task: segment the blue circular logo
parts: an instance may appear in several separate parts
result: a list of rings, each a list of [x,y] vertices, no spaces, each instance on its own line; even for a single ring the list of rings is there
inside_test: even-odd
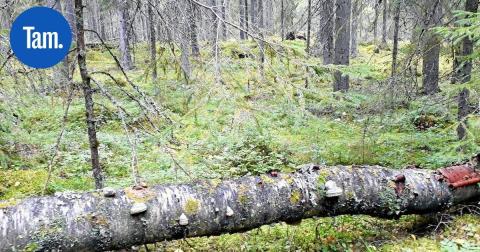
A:
[[[68,53],[72,40],[72,36],[71,29],[67,21],[61,13],[53,9],[45,7],[33,7],[21,13],[13,23],[10,33],[10,45],[16,57],[23,63],[33,68],[46,68],[51,67],[62,61]]]

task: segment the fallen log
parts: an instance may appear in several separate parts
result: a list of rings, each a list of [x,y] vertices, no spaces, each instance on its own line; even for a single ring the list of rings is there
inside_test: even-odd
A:
[[[106,189],[83,193],[58,193],[53,196],[29,198],[14,205],[0,209],[0,251],[38,250],[85,251],[98,251],[127,248],[131,246],[187,237],[204,236],[252,229],[262,225],[281,221],[292,222],[315,216],[332,216],[344,214],[363,214],[382,217],[396,217],[401,215],[436,212],[460,203],[476,200],[480,198],[480,175],[470,163],[433,171],[417,169],[394,170],[376,166],[343,166],[325,167],[312,165],[290,174],[279,173],[275,171],[259,176],[250,176],[224,181],[217,180],[203,181],[187,184],[128,188],[121,190]]]

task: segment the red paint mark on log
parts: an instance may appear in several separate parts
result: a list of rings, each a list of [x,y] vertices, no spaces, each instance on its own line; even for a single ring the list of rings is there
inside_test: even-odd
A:
[[[449,185],[454,188],[462,187],[478,183],[480,182],[480,171],[476,171],[473,167],[467,164],[461,165],[453,166],[445,168],[439,170],[439,172],[447,181]]]

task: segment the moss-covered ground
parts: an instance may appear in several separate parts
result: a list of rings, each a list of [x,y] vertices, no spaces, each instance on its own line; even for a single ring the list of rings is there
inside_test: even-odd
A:
[[[476,68],[472,81],[462,85],[451,85],[446,77],[451,67],[448,48],[442,53],[441,70],[442,80],[441,93],[427,97],[419,94],[421,64],[411,78],[399,82],[391,88],[385,80],[390,72],[391,51],[385,50],[375,53],[373,45],[360,45],[358,57],[352,60],[352,66],[343,70],[351,76],[351,90],[347,93],[333,93],[331,86],[333,67],[323,67],[319,59],[306,56],[304,41],[276,41],[275,45],[267,48],[264,74],[259,68],[257,43],[226,41],[222,43],[219,65],[220,77],[215,78],[215,65],[208,51],[202,51],[202,57],[192,60],[192,77],[187,81],[182,73],[177,51],[173,54],[169,47],[158,46],[159,80],[151,81],[147,49],[144,44],[135,47],[135,69],[127,72],[130,79],[166,109],[174,123],[168,123],[160,118],[153,118],[158,130],[154,131],[135,102],[125,97],[121,89],[134,93],[106,50],[92,49],[87,54],[90,71],[107,71],[119,79],[117,83],[100,74],[91,75],[117,99],[129,114],[125,123],[138,127],[138,131],[129,135],[135,139],[138,162],[137,169],[142,180],[149,184],[181,182],[199,178],[219,179],[266,172],[273,167],[282,171],[291,171],[305,163],[342,164],[376,164],[396,168],[412,165],[429,170],[465,160],[480,150],[480,117],[474,114],[468,118],[468,138],[458,142],[456,135],[456,96],[463,87],[470,88],[472,101],[478,103],[480,87]],[[249,250],[292,251],[303,250],[378,251],[456,251],[472,249],[480,244],[480,217],[475,215],[458,215],[445,225],[438,225],[440,220],[431,216],[407,216],[397,220],[384,220],[363,216],[345,216],[304,220],[296,225],[278,224],[265,226],[245,233],[176,241],[156,245],[167,250]],[[31,79],[0,72],[0,84],[6,95],[0,106],[0,199],[8,201],[41,194],[48,175],[47,169],[62,127],[62,120],[68,94],[63,90],[40,95],[32,91],[32,84],[38,89],[50,85],[48,78],[32,83]],[[64,134],[46,193],[69,190],[91,190],[94,186],[90,170],[88,141],[86,134],[83,99],[80,91],[76,91],[68,115]],[[132,185],[131,162],[131,147],[116,107],[98,91],[94,96],[102,165],[106,173],[107,185],[120,188]],[[406,63],[410,50],[409,45],[401,45],[400,64]],[[239,58],[238,53],[248,53],[249,58]],[[76,73],[74,81],[80,81]]]

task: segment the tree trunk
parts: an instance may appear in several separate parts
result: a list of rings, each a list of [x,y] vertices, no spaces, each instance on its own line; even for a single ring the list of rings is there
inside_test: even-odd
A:
[[[378,32],[377,31],[378,23],[379,11],[379,7],[381,3],[382,0],[375,0],[374,11],[375,15],[374,13],[373,30],[373,44],[376,45],[377,45]]]
[[[463,44],[462,42],[463,49],[461,55],[462,59],[460,60],[464,61],[460,64],[459,69],[459,74],[458,79],[460,83],[465,83],[469,81],[470,81],[471,77],[472,65],[472,60],[470,59],[465,59],[465,57],[467,57],[473,53],[473,49],[474,43],[469,37],[467,37],[463,39]],[[467,0],[465,4],[465,11],[476,13],[478,9],[479,4],[479,0]]]
[[[354,0],[352,8],[351,34],[350,53],[351,57],[353,58],[357,57],[358,53],[358,21],[360,13],[361,7],[361,0]]]
[[[64,88],[65,90],[68,88],[66,88],[70,80],[68,55],[62,60],[62,64],[52,67],[53,73],[53,82],[54,86],[53,89],[55,90],[60,88]],[[62,9],[61,1],[51,0],[49,1],[48,2],[48,6],[53,8],[59,12],[63,14]]]
[[[285,38],[285,6],[284,1],[286,0],[280,0],[281,4],[280,16],[281,29],[280,27],[281,32],[281,36],[282,42]]]
[[[227,17],[226,14],[226,10],[227,0],[222,0],[221,13],[222,18],[223,20],[221,25],[222,27],[222,38],[223,40],[227,40],[227,31],[226,22],[225,22]]]
[[[99,33],[101,37],[103,40],[107,40],[105,28],[105,22],[104,15],[102,15],[102,9],[99,2],[96,0],[95,3],[95,20],[98,20],[99,28]]]
[[[466,87],[459,93],[458,100],[458,120],[459,124],[457,128],[457,135],[459,140],[461,140],[465,139],[467,130],[466,126],[467,124],[467,117],[470,112],[470,108],[468,103],[469,95],[469,91]]]
[[[323,64],[329,64],[333,63],[334,43],[333,45],[334,39],[334,0],[323,0],[321,5],[320,16],[320,23],[319,21],[320,28],[318,32],[317,39],[319,44],[318,49],[319,47],[323,58]]]
[[[246,36],[246,38],[248,38],[249,26],[248,9],[249,9],[248,6],[248,0],[244,0],[244,13],[245,21],[244,19],[245,24],[245,28],[247,33],[245,34]]]
[[[94,1],[88,1],[87,5],[88,7],[87,8],[88,12],[85,14],[88,14],[88,23],[89,25],[87,29],[90,29],[95,31],[101,34],[101,32],[98,26],[98,21],[96,18],[96,13],[98,10],[98,4],[96,0],[92,0]],[[94,39],[98,41],[99,39],[93,34],[91,34]]]
[[[152,5],[152,3],[147,3],[148,19],[149,25],[148,23],[149,29],[149,36],[150,44],[149,42],[150,50],[150,57],[152,72],[152,78],[155,82],[157,79],[157,69],[156,48],[156,41],[155,24],[155,20]]]
[[[385,48],[387,43],[387,16],[388,0],[383,0],[383,4],[382,27],[382,39],[381,43],[383,48]]]
[[[275,19],[273,18],[274,8],[273,1],[276,1],[274,0],[264,0],[265,16],[265,28],[269,35],[271,35],[274,33],[275,29]]]
[[[241,26],[242,30],[240,30],[240,38],[241,40],[245,40],[247,37],[246,32],[243,30],[246,30],[245,17],[245,11],[244,0],[239,0],[239,13],[240,19],[239,17],[240,24],[240,28]]]
[[[349,65],[350,47],[350,22],[351,4],[351,0],[337,0],[336,10],[335,29],[337,33],[335,41],[335,47],[334,64],[339,65]],[[348,91],[349,87],[349,78],[347,75],[343,75],[339,70],[334,73],[335,80],[333,90],[336,91]]]
[[[21,250],[31,248],[44,251],[54,250],[67,251],[100,251],[127,248],[131,246],[181,238],[212,235],[249,230],[263,225],[282,221],[291,222],[315,216],[333,216],[345,214],[362,214],[390,218],[408,214],[420,214],[440,211],[457,204],[480,199],[480,187],[476,184],[480,179],[480,173],[475,171],[472,165],[465,164],[436,171],[417,169],[394,170],[375,166],[347,167],[343,166],[326,167],[310,166],[290,174],[275,174],[245,177],[221,182],[203,181],[190,184],[147,187],[140,189],[108,190],[85,193],[61,193],[55,196],[31,198],[0,210],[0,240],[6,249]],[[451,174],[465,172],[473,179],[456,181]]]
[[[200,52],[198,40],[198,29],[196,21],[196,15],[197,11],[196,7],[194,3],[189,1],[187,4],[189,9],[189,25],[190,25],[189,29],[191,44],[191,48],[192,54],[195,58],[200,56]]]
[[[217,52],[217,46],[218,40],[217,41],[218,32],[218,20],[216,15],[218,12],[217,1],[215,0],[209,0],[209,4],[213,11],[213,13],[211,13],[211,29],[210,40],[212,47],[212,55],[214,55],[215,56]]]
[[[65,16],[71,28],[72,32],[72,41],[76,41],[77,40],[76,37],[77,33],[76,28],[75,14],[74,5],[74,0],[65,0]]]
[[[256,14],[257,16],[257,9],[256,11],[257,5],[257,0],[250,0],[250,10],[249,8],[250,14],[249,12],[250,18],[250,29],[251,27],[252,31],[255,31],[257,27],[257,19]]]
[[[398,45],[399,35],[399,28],[400,12],[401,8],[400,7],[401,3],[400,1],[396,1],[392,4],[394,4],[394,24],[393,39],[392,60],[392,66],[391,77],[394,78],[397,68]]]
[[[423,57],[423,93],[428,95],[436,93],[439,91],[439,87],[438,83],[439,79],[439,62],[441,43],[439,37],[435,32],[430,30],[432,28],[440,24],[442,15],[442,7],[440,1],[441,0],[437,0],[433,5],[430,1],[422,0],[428,10],[432,10],[427,12],[424,18],[424,29],[425,33],[424,37],[422,57]]]
[[[95,182],[96,189],[103,188],[103,176],[100,161],[98,148],[99,142],[98,144],[96,129],[94,111],[93,93],[94,91],[90,84],[90,79],[87,68],[86,59],[86,52],[84,32],[83,7],[82,0],[75,0],[76,25],[77,31],[77,56],[82,82],[82,87],[85,101],[86,117],[87,129],[90,148],[91,160],[93,175]]]
[[[259,42],[260,63],[260,67],[262,78],[264,75],[264,69],[265,55],[264,40],[263,42],[264,36],[264,11],[263,0],[258,0],[258,8],[257,12],[258,16],[258,21],[259,35],[261,39]]]
[[[129,44],[128,27],[129,14],[128,13],[128,0],[118,0],[118,8],[120,18],[119,37],[119,46],[121,57],[121,65],[125,70],[129,70],[133,68],[133,65],[130,50]]]
[[[311,30],[311,0],[308,0],[308,7],[307,13],[308,11],[307,18],[307,31],[306,46],[306,50],[307,54],[310,54],[310,50]]]
[[[459,57],[461,57],[462,50],[461,43],[456,44],[452,43],[452,70],[451,83],[454,84],[458,83],[461,78],[461,70],[462,70],[461,66],[461,62]]]

